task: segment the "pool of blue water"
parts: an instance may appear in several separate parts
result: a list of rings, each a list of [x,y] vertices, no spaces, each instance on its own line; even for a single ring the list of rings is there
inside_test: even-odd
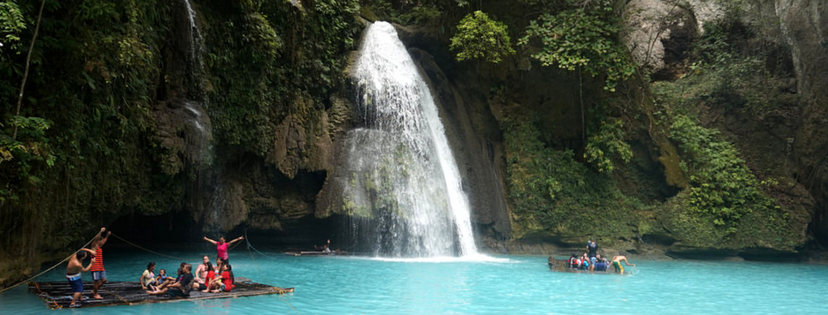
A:
[[[630,259],[638,265],[627,275],[585,274],[553,272],[547,268],[545,256],[495,256],[486,258],[458,259],[392,260],[360,257],[293,257],[274,252],[258,253],[238,248],[230,253],[236,275],[276,286],[297,288],[292,294],[126,306],[100,307],[57,311],[63,313],[90,314],[164,314],[176,312],[208,314],[266,314],[792,314],[828,314],[828,266],[784,263],[686,261],[653,261]],[[214,257],[214,252],[168,251],[164,253],[179,259],[166,258],[147,253],[112,251],[104,259],[110,281],[137,281],[148,261],[155,261],[160,269],[175,270],[182,258],[195,265],[204,253]],[[0,314],[39,314],[49,311],[40,299],[21,286],[0,295]],[[64,265],[38,279],[42,281],[63,281]],[[91,281],[91,276],[84,274],[84,281]]]

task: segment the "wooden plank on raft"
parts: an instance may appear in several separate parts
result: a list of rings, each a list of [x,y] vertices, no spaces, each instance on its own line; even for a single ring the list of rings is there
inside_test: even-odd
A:
[[[275,294],[282,294],[294,292],[294,288],[283,288],[252,282],[248,278],[236,278],[235,287],[231,292],[205,293],[195,290],[191,290],[189,298],[171,297],[164,295],[148,295],[138,282],[108,282],[100,290],[103,299],[97,300],[90,297],[92,282],[84,282],[84,294],[83,307],[126,305],[131,305],[153,303],[158,303],[194,300],[218,299]],[[68,282],[31,282],[28,289],[37,295],[51,309],[67,308],[71,302],[73,293]]]

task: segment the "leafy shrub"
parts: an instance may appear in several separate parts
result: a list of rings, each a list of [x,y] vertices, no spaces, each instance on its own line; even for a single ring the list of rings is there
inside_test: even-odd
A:
[[[688,201],[691,210],[700,215],[711,217],[715,226],[729,226],[731,232],[735,232],[735,223],[751,212],[767,208],[778,209],[774,201],[765,195],[760,188],[760,183],[747,166],[734,147],[729,143],[719,139],[719,134],[717,130],[705,128],[698,125],[687,115],[677,115],[673,120],[670,130],[670,138],[676,141],[683,154],[682,169],[690,178],[689,197]]]
[[[0,51],[7,49],[14,51],[19,54],[20,42],[20,34],[26,27],[25,19],[20,9],[15,2],[0,2]],[[9,46],[4,48],[3,46]]]
[[[583,69],[592,76],[606,75],[605,90],[614,91],[618,82],[628,78],[635,72],[635,67],[624,48],[617,39],[620,30],[618,18],[612,15],[612,1],[598,1],[597,5],[585,6],[575,5],[578,1],[569,1],[571,8],[555,14],[548,12],[543,13],[537,20],[532,20],[526,30],[526,36],[519,40],[519,45],[527,45],[531,39],[539,40],[542,48],[540,52],[532,56],[546,66],[556,65],[560,68],[572,71],[579,69]]]
[[[619,119],[611,118],[606,121],[601,121],[601,126],[598,133],[590,137],[585,149],[584,158],[590,163],[597,167],[599,172],[604,172],[611,173],[614,168],[613,158],[616,157],[626,163],[628,163],[632,157],[632,151],[629,145],[624,140],[626,134],[623,129],[623,120]]]
[[[630,234],[630,226],[636,219],[636,215],[631,213],[637,201],[622,194],[612,179],[603,174],[592,171],[585,165],[576,161],[572,150],[558,150],[548,147],[542,142],[537,115],[528,114],[514,116],[504,120],[503,127],[506,147],[508,199],[512,207],[514,226],[518,238],[523,233],[542,233],[569,236],[582,236],[588,234],[621,236]]]
[[[428,23],[429,21],[433,21],[440,17],[441,13],[436,7],[427,5],[419,5],[412,8],[409,12],[399,15],[398,20],[400,22],[403,24],[410,24],[414,23],[419,24]]]
[[[501,22],[495,21],[489,18],[487,14],[480,11],[476,11],[469,14],[461,20],[457,27],[457,32],[451,39],[450,49],[453,51],[458,51],[456,58],[460,61],[471,59],[482,59],[489,62],[495,63],[499,63],[503,58],[514,54],[515,52],[511,45],[511,40],[508,34],[508,29],[506,25]]]

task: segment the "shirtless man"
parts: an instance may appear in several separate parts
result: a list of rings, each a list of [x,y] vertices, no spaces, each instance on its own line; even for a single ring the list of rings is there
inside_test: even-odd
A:
[[[622,255],[617,255],[619,256],[614,256],[612,259],[611,264],[614,268],[616,272],[623,274],[624,270],[620,263],[622,261],[628,266],[635,266],[635,264],[632,264],[628,263],[626,256]]]
[[[203,257],[203,263],[199,265],[198,266],[196,270],[195,275],[194,281],[200,284],[204,284],[205,280],[204,280],[207,274],[207,265],[210,261],[208,256],[206,255],[204,256]]]
[[[73,292],[73,298],[69,306],[71,308],[81,307],[81,303],[80,303],[83,291],[83,283],[81,277],[81,272],[89,272],[96,259],[93,257],[90,262],[86,267],[82,267],[82,260],[88,256],[87,253],[93,255],[96,253],[89,249],[83,248],[74,255],[71,256],[68,263],[66,271],[66,277]]]

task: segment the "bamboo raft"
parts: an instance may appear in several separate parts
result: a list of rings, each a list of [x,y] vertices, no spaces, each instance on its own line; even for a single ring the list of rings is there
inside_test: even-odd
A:
[[[283,254],[294,256],[349,256],[352,254],[347,252],[341,251],[333,251],[329,252],[319,251],[287,251]]]
[[[583,273],[611,274],[618,274],[613,270],[611,266],[608,266],[606,270],[598,271],[600,270],[584,270],[572,268],[568,267],[568,259],[558,259],[550,256],[548,260],[548,265],[551,271],[556,271],[560,272]]]
[[[129,305],[195,300],[219,299],[274,294],[282,294],[294,292],[294,288],[281,288],[253,282],[249,279],[238,277],[235,283],[236,287],[231,292],[211,293],[205,293],[195,290],[191,290],[189,298],[171,297],[164,295],[148,295],[138,282],[109,282],[103,285],[100,291],[103,300],[91,299],[90,294],[93,282],[84,282],[84,295],[82,303],[82,307]],[[73,293],[67,281],[60,282],[29,282],[29,290],[38,295],[47,306],[52,309],[68,308],[71,302]]]

